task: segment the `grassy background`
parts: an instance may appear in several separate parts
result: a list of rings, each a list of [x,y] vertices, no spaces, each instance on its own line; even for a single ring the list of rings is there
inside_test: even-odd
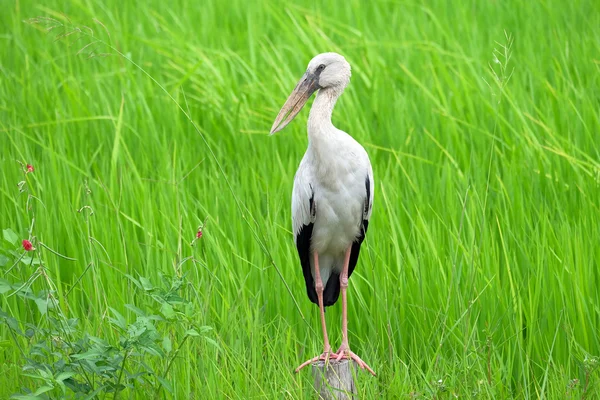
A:
[[[596,1],[415,2],[331,2],[322,5],[260,1],[147,1],[143,7],[127,1],[76,0],[68,2],[4,1],[0,23],[0,229],[11,228],[25,239],[35,217],[34,235],[51,248],[78,261],[67,261],[37,246],[67,316],[79,319],[80,329],[114,342],[119,335],[107,322],[108,306],[119,310],[130,322],[136,318],[123,304],[142,304],[141,293],[124,275],[143,276],[157,282],[159,275],[188,274],[186,292],[197,308],[197,323],[215,328],[209,335],[221,349],[202,339],[187,342],[167,376],[179,398],[300,398],[311,393],[311,373],[293,374],[293,368],[322,349],[317,310],[307,299],[290,231],[290,196],[294,173],[306,147],[305,110],[291,126],[273,138],[266,135],[278,110],[314,55],[326,51],[340,51],[353,66],[353,80],[335,109],[334,124],[356,137],[370,153],[376,181],[374,214],[357,271],[349,283],[350,344],[379,374],[375,379],[362,372],[357,378],[361,398],[546,397],[596,397],[600,392],[594,357],[600,356],[600,139],[600,10]],[[199,134],[174,103],[144,72],[106,46],[94,45],[77,54],[92,38],[54,40],[62,31],[47,33],[22,21],[39,15],[61,19],[62,12],[77,26],[85,25],[144,69],[186,109],[201,130]],[[0,327],[0,398],[36,384],[21,374],[22,357],[5,324]],[[44,317],[15,296],[0,299],[0,307],[22,321],[44,324]],[[35,172],[26,175],[28,191],[39,199],[27,206],[27,196],[16,188],[24,175],[17,161],[34,164]],[[340,309],[334,306],[327,315],[333,346],[340,345]],[[35,270],[22,264],[2,278],[24,282]],[[508,33],[515,39],[509,62],[503,56]],[[203,237],[193,246],[189,245],[203,220],[207,219]],[[83,205],[93,208],[94,215],[78,211]],[[7,255],[10,244],[3,242],[0,251]],[[149,357],[151,366],[163,362]]]

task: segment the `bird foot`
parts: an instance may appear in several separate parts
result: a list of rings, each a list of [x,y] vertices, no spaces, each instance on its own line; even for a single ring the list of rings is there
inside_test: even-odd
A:
[[[323,361],[327,364],[331,359],[333,359],[338,356],[337,354],[330,351],[325,351],[320,355],[310,359],[301,364],[301,365],[294,370],[297,374],[300,370],[309,365],[319,361]]]
[[[340,361],[344,358],[355,361],[360,368],[364,370],[365,369],[369,371],[373,376],[377,376],[376,375],[372,368],[367,364],[357,355],[351,351],[348,345],[343,345],[338,349],[337,353],[336,361]]]

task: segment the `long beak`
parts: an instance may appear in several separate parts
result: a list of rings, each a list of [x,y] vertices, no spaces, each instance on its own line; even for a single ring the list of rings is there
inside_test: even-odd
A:
[[[286,101],[276,118],[270,132],[271,135],[285,128],[294,118],[298,114],[312,94],[319,88],[318,81],[318,77],[314,74],[306,72]]]

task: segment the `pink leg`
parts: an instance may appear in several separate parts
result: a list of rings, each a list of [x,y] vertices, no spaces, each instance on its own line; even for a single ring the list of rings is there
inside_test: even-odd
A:
[[[361,369],[367,369],[371,374],[375,376],[375,373],[363,360],[350,350],[347,331],[347,299],[348,277],[348,268],[351,251],[351,247],[349,247],[345,254],[344,264],[342,272],[340,276],[340,284],[342,296],[342,336],[343,334],[342,344],[338,351],[336,360],[338,361],[345,357],[353,360],[358,364]]]
[[[331,356],[332,357],[337,355],[331,352],[331,350],[326,327],[325,312],[324,308],[323,297],[324,286],[321,278],[318,260],[318,255],[316,252],[313,254],[314,258],[315,289],[317,293],[319,307],[324,341],[324,352],[319,356],[317,356],[306,361],[297,368],[294,372],[299,372],[303,368],[315,362],[322,360],[328,362]]]

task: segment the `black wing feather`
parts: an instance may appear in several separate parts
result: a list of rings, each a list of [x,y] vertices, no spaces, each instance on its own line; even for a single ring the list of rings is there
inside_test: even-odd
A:
[[[361,233],[353,243],[349,262],[349,266],[348,277],[350,277],[357,263],[360,251],[361,244],[364,240],[366,233],[368,229],[369,220],[367,218],[371,202],[370,183],[370,179],[368,174],[365,182],[366,188],[366,197],[364,205],[363,216],[363,220],[362,224]]]
[[[310,245],[314,223],[310,223],[310,224],[302,226],[296,237],[296,245],[300,260],[306,285],[307,294],[309,298],[313,303],[318,304],[318,300],[313,278],[312,276],[310,262]]]
[[[318,300],[310,265],[311,251],[310,251],[312,235],[314,225],[311,221],[311,223],[303,225],[300,229],[296,237],[296,245],[300,260],[306,285],[307,294],[312,303],[318,304]],[[314,191],[309,199],[310,211],[310,215],[314,216],[315,211],[314,202]]]

